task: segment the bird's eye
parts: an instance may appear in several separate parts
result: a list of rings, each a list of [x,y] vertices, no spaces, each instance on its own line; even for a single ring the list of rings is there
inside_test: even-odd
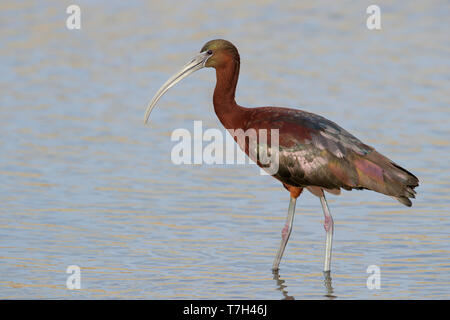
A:
[[[213,51],[212,53],[212,50],[208,50],[207,53],[207,54],[212,55]]]

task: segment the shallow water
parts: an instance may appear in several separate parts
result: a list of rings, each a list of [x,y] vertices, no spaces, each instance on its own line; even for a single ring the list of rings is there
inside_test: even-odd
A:
[[[66,30],[66,3],[57,1],[1,1],[0,6],[0,38],[0,298],[47,298],[244,299],[361,299],[450,299],[449,193],[450,189],[449,125],[449,5],[447,1],[377,2],[382,11],[382,31],[368,31],[365,25],[367,3],[340,2],[339,6],[321,0],[313,3],[263,1],[198,2],[77,1],[82,11],[82,30]],[[312,194],[304,193],[298,200],[293,232],[277,277],[270,271],[288,206],[288,194],[274,178],[260,175],[254,166],[175,165],[170,161],[172,131],[177,128],[193,129],[193,120],[202,120],[204,128],[222,128],[211,107],[215,76],[213,70],[202,70],[171,89],[154,110],[149,127],[142,124],[146,104],[162,83],[209,40],[218,37],[229,39],[240,49],[242,66],[236,101],[245,106],[273,105],[299,107],[331,119],[417,175],[421,182],[413,208],[406,208],[390,198],[368,191],[354,191],[328,197],[335,224],[332,270],[332,290],[325,285],[322,270],[325,237],[320,203]],[[66,289],[67,266],[78,265],[81,269],[81,290]],[[381,269],[381,289],[368,290],[366,268],[375,264]]]

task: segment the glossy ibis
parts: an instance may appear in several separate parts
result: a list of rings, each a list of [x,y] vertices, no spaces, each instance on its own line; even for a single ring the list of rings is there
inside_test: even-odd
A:
[[[217,80],[213,97],[214,110],[223,126],[229,130],[264,129],[268,131],[278,129],[279,137],[278,155],[279,167],[277,172],[271,175],[281,182],[290,193],[290,200],[287,218],[282,233],[282,240],[274,261],[272,269],[277,270],[291,232],[297,198],[305,188],[320,198],[324,216],[324,227],[326,231],[326,248],[324,264],[324,271],[329,273],[330,269],[334,223],[327,204],[324,191],[339,195],[341,188],[346,190],[359,189],[369,189],[390,196],[407,206],[412,206],[410,198],[415,198],[415,189],[419,181],[415,176],[358,139],[335,123],[321,116],[301,110],[277,107],[244,108],[235,102],[235,93],[240,67],[240,58],[237,48],[229,41],[218,39],[207,42],[196,56],[162,86],[153,98],[146,111],[145,118],[146,123],[153,108],[164,93],[175,84],[194,72],[205,67],[215,68]],[[249,155],[249,146],[240,146]],[[258,159],[252,159],[261,166]]]

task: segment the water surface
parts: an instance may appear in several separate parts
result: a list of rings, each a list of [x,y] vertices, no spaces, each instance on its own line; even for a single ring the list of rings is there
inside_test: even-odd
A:
[[[55,1],[2,1],[0,5],[0,298],[98,299],[103,298],[173,299],[356,299],[450,299],[449,193],[450,189],[449,124],[449,5],[447,1],[377,2],[382,10],[382,31],[368,31],[365,25],[367,3],[317,1],[313,3],[266,1],[208,1],[207,7],[203,1],[78,1],[82,11],[82,30],[66,30],[66,2]],[[331,119],[417,175],[421,182],[413,208],[406,208],[390,198],[368,191],[354,191],[327,197],[335,222],[331,288],[325,285],[322,270],[325,237],[319,200],[307,192],[299,198],[293,232],[277,277],[270,271],[288,206],[288,194],[274,178],[260,175],[255,166],[177,166],[170,161],[170,135],[175,128],[193,129],[193,120],[202,120],[204,128],[222,128],[211,107],[215,76],[213,70],[203,70],[176,86],[158,103],[148,127],[142,124],[146,104],[162,83],[202,47],[204,42],[217,37],[229,39],[240,49],[242,65],[236,100],[243,106],[279,105],[301,108]],[[66,289],[66,267],[78,264],[82,273],[81,290]],[[372,264],[381,268],[381,289],[368,290],[366,268]]]

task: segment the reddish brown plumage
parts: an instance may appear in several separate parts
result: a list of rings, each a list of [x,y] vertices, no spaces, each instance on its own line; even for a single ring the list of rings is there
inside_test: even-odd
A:
[[[325,276],[329,279],[331,264],[331,255],[334,223],[323,191],[339,194],[342,188],[347,190],[358,189],[368,189],[394,197],[404,205],[411,206],[410,198],[415,198],[414,188],[418,186],[418,178],[379,153],[372,147],[365,144],[335,123],[315,114],[299,110],[276,107],[246,108],[238,105],[235,100],[235,92],[239,76],[240,60],[239,53],[234,45],[224,40],[212,40],[205,45],[200,52],[177,73],[172,76],[157,92],[147,108],[145,116],[146,121],[157,102],[168,89],[192,73],[204,67],[212,67],[216,69],[217,80],[213,100],[215,112],[221,122],[248,156],[267,172],[280,181],[290,193],[288,213],[282,233],[282,239],[271,270],[278,270],[281,259],[291,232],[295,211],[296,200],[305,188],[315,195],[319,197],[324,215],[324,226],[326,234],[324,268]]]
[[[208,66],[215,67],[217,80],[213,99],[214,109],[221,123],[228,129],[266,129],[270,138],[270,129],[279,129],[280,142],[280,170],[273,176],[281,181],[289,191],[296,190],[299,195],[303,187],[314,186],[329,190],[350,189],[368,189],[391,196],[407,206],[411,206],[410,198],[415,198],[414,188],[418,186],[418,178],[379,153],[373,148],[365,144],[333,122],[322,117],[305,111],[277,107],[245,108],[238,105],[235,101],[235,91],[239,75],[240,59],[237,50],[231,43],[221,40],[222,49],[216,49],[216,60],[210,61]],[[201,50],[207,50],[208,44]],[[248,154],[248,148],[243,150]]]

